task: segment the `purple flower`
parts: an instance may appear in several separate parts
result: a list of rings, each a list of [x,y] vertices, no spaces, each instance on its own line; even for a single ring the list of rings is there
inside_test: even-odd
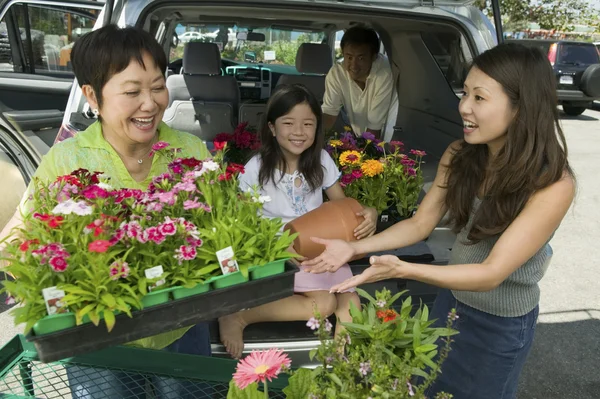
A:
[[[367,376],[371,371],[371,367],[369,362],[366,362],[362,363],[361,361],[359,371],[363,376]]]
[[[325,318],[325,327],[324,327],[327,332],[330,332],[331,331],[333,326],[332,325],[327,318],[326,320]]]
[[[456,309],[452,309],[448,314],[448,319],[452,321],[457,321],[455,320],[459,319],[459,315],[457,314]]]
[[[361,137],[367,140],[371,140],[372,141],[376,139],[375,135],[373,133],[369,132],[364,132]]]
[[[308,325],[306,326],[312,329],[310,330],[315,330],[319,328],[320,326],[320,324],[318,320],[313,317],[311,317],[308,321],[306,325]]]

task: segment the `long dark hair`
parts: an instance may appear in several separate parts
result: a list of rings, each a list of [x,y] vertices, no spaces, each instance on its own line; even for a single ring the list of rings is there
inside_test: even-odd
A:
[[[322,110],[316,98],[305,86],[299,84],[279,86],[267,103],[265,115],[263,119],[260,134],[261,146],[259,152],[261,159],[261,165],[259,173],[259,184],[264,185],[271,181],[276,184],[275,177],[277,168],[285,173],[288,166],[283,153],[276,139],[269,128],[269,124],[274,124],[277,119],[290,113],[295,106],[305,103],[310,107],[317,120],[316,132],[313,144],[300,155],[298,171],[302,173],[312,191],[321,189],[323,181],[324,173],[321,161],[321,154],[324,143],[324,135],[322,129]]]
[[[523,209],[530,198],[534,193],[560,180],[566,172],[574,177],[568,162],[566,141],[559,122],[555,78],[550,63],[541,51],[512,43],[497,46],[483,53],[474,59],[472,65],[499,83],[509,98],[516,113],[508,129],[504,146],[491,161],[485,144],[472,145],[463,141],[456,150],[449,166],[445,203],[449,211],[450,221],[456,233],[466,226],[471,212],[474,199],[485,182],[485,193],[468,236],[469,241],[473,243],[502,233]]]

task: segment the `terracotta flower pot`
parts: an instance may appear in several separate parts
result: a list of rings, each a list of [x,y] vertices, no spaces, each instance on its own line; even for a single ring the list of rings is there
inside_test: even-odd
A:
[[[299,254],[309,259],[313,259],[319,255],[325,250],[325,246],[313,242],[310,238],[315,237],[327,239],[341,239],[349,242],[356,240],[354,233],[355,229],[364,219],[356,214],[364,209],[355,199],[349,198],[344,199],[326,202],[318,208],[299,217],[286,224],[284,228],[292,233],[300,233],[294,243],[294,250]],[[357,259],[362,256],[358,255],[352,259]]]

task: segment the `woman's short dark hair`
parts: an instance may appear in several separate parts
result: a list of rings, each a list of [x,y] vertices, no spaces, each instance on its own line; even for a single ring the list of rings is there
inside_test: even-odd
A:
[[[466,226],[470,216],[473,201],[484,184],[484,197],[468,236],[470,242],[476,242],[502,233],[521,212],[533,194],[560,180],[566,174],[574,178],[568,161],[566,140],[559,122],[555,76],[547,56],[536,48],[529,48],[519,44],[510,43],[498,45],[476,57],[473,61],[472,68],[476,68],[500,84],[511,102],[515,115],[507,130],[505,144],[498,154],[491,161],[486,144],[469,144],[464,141],[456,149],[449,167],[445,202],[450,214],[450,220],[457,232]]]
[[[270,130],[269,124],[274,124],[277,119],[290,113],[295,106],[301,104],[308,104],[316,118],[317,123],[314,141],[310,148],[302,153],[299,161],[298,170],[304,177],[313,191],[320,189],[323,182],[324,172],[321,160],[321,153],[324,146],[324,134],[322,128],[322,110],[317,99],[305,86],[298,84],[278,86],[268,101],[265,114],[260,132],[261,147],[259,151],[261,158],[261,167],[259,173],[259,184],[264,187],[270,180],[275,184],[276,169],[286,172],[287,164],[280,146]]]
[[[166,54],[160,45],[151,34],[138,27],[132,27],[120,28],[113,24],[111,24],[86,34],[76,41],[71,52],[71,61],[74,73],[80,86],[91,85],[96,95],[98,105],[102,107],[102,89],[111,77],[125,70],[134,58],[145,70],[143,59],[145,51],[155,61],[155,65],[162,71],[166,71],[167,65]]]
[[[340,46],[341,46],[342,51],[347,44],[356,45],[365,45],[369,46],[372,55],[378,54],[380,50],[380,40],[375,30],[374,29],[360,26],[356,26],[346,30],[341,40]]]

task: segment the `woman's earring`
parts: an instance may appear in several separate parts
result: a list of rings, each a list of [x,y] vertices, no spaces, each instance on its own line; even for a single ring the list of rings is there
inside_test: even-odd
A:
[[[96,108],[95,107],[92,111],[92,112],[97,119],[99,115],[99,110]]]

